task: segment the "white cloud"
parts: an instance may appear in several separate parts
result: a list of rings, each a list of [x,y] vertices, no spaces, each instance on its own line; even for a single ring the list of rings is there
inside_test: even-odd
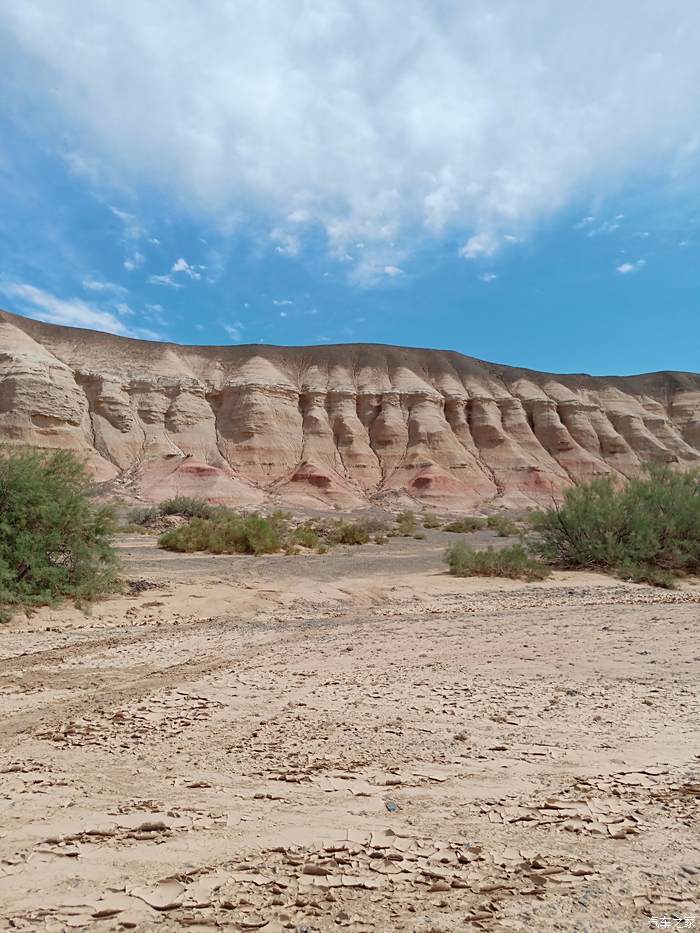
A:
[[[287,318],[288,316],[288,312],[284,311],[280,311],[279,314],[280,318]]]
[[[140,252],[136,251],[124,260],[123,266],[126,271],[133,271],[141,266],[144,261],[144,256]]]
[[[671,0],[670,4],[643,2],[637,16],[624,16],[603,0],[586,4],[476,0],[460,4],[406,0],[399,6],[363,0],[244,4],[205,0],[173,0],[173,4],[98,4],[84,17],[84,0],[25,0],[0,5],[0,51],[21,113],[34,114],[50,140],[70,138],[74,156],[135,191],[157,192],[195,217],[222,223],[231,216],[273,232],[270,246],[289,258],[301,253],[300,225],[311,222],[325,229],[334,257],[361,240],[369,253],[394,241],[400,250],[417,250],[422,238],[453,236],[463,242],[485,230],[522,236],[559,210],[578,201],[592,203],[618,191],[629,177],[652,183],[666,174],[680,191],[693,186],[699,160],[700,6],[695,0]],[[135,216],[115,207],[127,236],[142,236],[142,226]]]
[[[499,241],[492,233],[486,232],[482,232],[471,237],[459,250],[459,255],[468,260],[472,260],[482,256],[489,257],[495,254],[499,248]]]
[[[634,262],[624,262],[616,267],[617,272],[623,275],[627,275],[638,272],[646,265],[646,261],[644,259],[640,259]]]
[[[87,290],[102,293],[111,293],[115,295],[127,295],[127,289],[115,283],[105,281],[95,280],[90,277],[86,277],[82,282],[83,288]]]
[[[305,209],[299,209],[288,214],[287,219],[289,222],[296,223],[308,223],[312,218],[311,212]]]
[[[605,221],[587,233],[587,237],[593,237],[601,235],[608,235],[612,233],[620,227],[620,223],[613,221]],[[622,215],[618,215],[620,218]]]
[[[145,310],[146,316],[153,320],[161,327],[166,328],[167,326],[167,320],[163,306],[159,304],[145,304]]]
[[[168,286],[177,289],[181,288],[184,286],[172,279],[171,275],[151,275],[147,281],[151,284],[162,286]]]
[[[288,306],[293,304],[293,301],[288,299],[273,299],[272,304],[275,306]]]
[[[404,270],[394,265],[386,265],[383,270],[385,275],[391,278],[395,278],[400,276],[404,274]]]
[[[135,215],[119,209],[111,205],[108,205],[111,212],[122,222],[124,235],[125,239],[130,240],[138,240],[143,236],[144,230],[139,220]]]
[[[497,279],[497,275],[493,273],[486,272],[479,275],[479,279],[484,283],[489,284]]]
[[[278,227],[273,229],[270,234],[270,238],[275,244],[275,251],[280,254],[293,258],[299,254],[301,247],[299,237],[294,234],[291,234]]]
[[[237,321],[232,324],[228,324],[224,325],[224,329],[231,340],[235,342],[240,342],[242,338],[242,333],[244,326],[240,321]]]
[[[183,258],[179,258],[173,265],[171,269],[171,274],[174,274],[182,272],[194,280],[201,280],[201,274],[194,268]]]
[[[33,317],[54,324],[94,329],[124,336],[132,336],[155,339],[159,336],[151,331],[136,327],[127,327],[115,313],[77,298],[62,299],[29,284],[0,282],[0,292],[6,296],[17,301],[20,308]],[[119,304],[116,312],[132,314],[127,306]]]

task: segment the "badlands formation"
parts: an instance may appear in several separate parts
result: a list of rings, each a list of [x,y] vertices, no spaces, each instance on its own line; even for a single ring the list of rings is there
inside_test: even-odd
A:
[[[153,502],[175,495],[197,495],[229,505],[256,505],[271,500],[299,506],[348,508],[416,502],[455,510],[494,506],[520,508],[550,502],[572,484],[606,473],[629,478],[653,460],[683,467],[700,466],[700,375],[670,372],[627,377],[546,374],[483,362],[454,352],[359,344],[316,347],[236,346],[199,347],[141,341],[89,331],[46,324],[0,311],[0,442],[74,450],[84,457],[107,490]]]

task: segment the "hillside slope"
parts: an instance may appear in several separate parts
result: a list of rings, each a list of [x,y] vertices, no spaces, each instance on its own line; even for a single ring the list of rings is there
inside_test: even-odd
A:
[[[201,496],[231,504],[257,504],[269,499],[309,506],[359,507],[371,503],[397,504],[408,497],[439,508],[474,509],[488,504],[516,508],[552,501],[568,486],[606,472],[632,477],[650,460],[687,467],[700,466],[700,375],[668,372],[628,377],[561,376],[490,364],[454,352],[362,344],[295,348],[267,346],[194,347],[134,340],[91,331],[46,324],[0,311],[0,442],[71,449],[85,457],[98,479],[117,491],[154,501],[177,494]]]

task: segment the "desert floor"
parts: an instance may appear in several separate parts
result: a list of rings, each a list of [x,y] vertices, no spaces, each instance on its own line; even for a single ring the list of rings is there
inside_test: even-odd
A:
[[[70,608],[45,610],[0,627],[0,928],[59,931],[82,927],[101,930],[448,931],[476,929],[618,931],[649,929],[649,917],[692,917],[700,927],[700,690],[700,585],[667,592],[587,574],[556,574],[544,584],[455,579],[446,575],[440,559],[446,536],[436,532],[423,541],[393,539],[383,547],[339,548],[329,554],[267,558],[184,556],[159,551],[150,537],[121,538],[130,593],[96,604],[88,616]]]

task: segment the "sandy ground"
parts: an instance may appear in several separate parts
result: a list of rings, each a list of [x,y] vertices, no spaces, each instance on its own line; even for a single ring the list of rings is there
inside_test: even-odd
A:
[[[326,931],[643,930],[654,917],[700,917],[700,743],[700,585],[669,592],[623,584],[592,574],[557,574],[541,585],[449,578],[440,563],[443,538],[438,532],[425,541],[393,540],[383,547],[341,548],[327,555],[264,558],[183,556],[159,552],[150,538],[122,539],[130,593],[96,605],[88,617],[73,609],[45,610],[0,629],[0,928],[59,931],[73,929]]]

